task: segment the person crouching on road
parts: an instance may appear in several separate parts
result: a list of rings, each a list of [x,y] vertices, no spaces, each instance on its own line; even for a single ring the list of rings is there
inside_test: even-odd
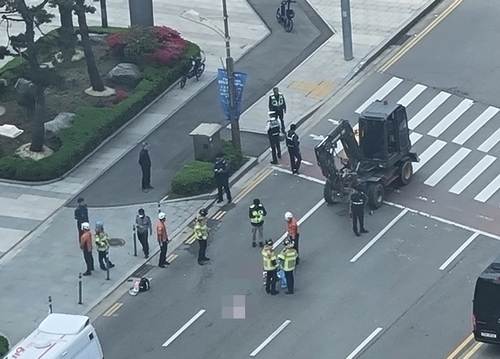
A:
[[[263,261],[263,268],[267,275],[266,278],[266,287],[265,289],[268,294],[275,295],[280,293],[276,290],[277,274],[277,270],[278,266],[277,257],[273,250],[273,240],[269,238],[266,242],[264,247],[262,251]]]
[[[198,242],[199,243],[198,262],[199,265],[203,265],[205,261],[210,261],[210,258],[206,257],[207,242],[208,236],[208,227],[206,223],[206,216],[208,215],[208,211],[205,209],[201,209],[195,221],[194,230],[194,235]]]
[[[169,243],[166,225],[165,222],[166,218],[166,214],[161,211],[158,215],[159,220],[156,227],[157,235],[157,240],[160,247],[159,264],[158,266],[161,268],[165,268],[165,265],[171,265],[166,259],[167,252],[168,248],[168,243]]]
[[[96,248],[98,252],[98,259],[100,266],[101,270],[107,270],[107,263],[109,263],[109,269],[116,266],[110,261],[109,256],[109,241],[107,233],[104,230],[102,221],[97,221],[95,227],[95,238]]]
[[[250,221],[252,228],[252,247],[257,247],[256,241],[256,237],[258,231],[259,234],[259,243],[263,248],[263,234],[264,218],[267,214],[266,210],[260,201],[257,197],[253,202],[249,209],[249,215]]]
[[[286,212],[284,217],[286,222],[287,222],[287,233],[290,241],[293,242],[293,246],[299,256],[299,227],[298,223],[291,212]],[[299,264],[299,257],[297,257],[296,264]]]
[[[265,131],[268,135],[268,138],[270,143],[272,154],[272,160],[270,163],[275,165],[278,164],[278,159],[281,159],[280,131],[280,125],[278,120],[277,115],[274,111],[270,111],[269,114],[270,117],[267,122]]]
[[[92,253],[92,236],[90,230],[90,225],[87,221],[81,224],[82,235],[80,241],[80,247],[83,253],[84,258],[86,265],[86,272],[82,276],[90,276],[92,271],[94,270],[94,261]]]
[[[285,246],[282,252],[278,256],[279,259],[283,261],[283,271],[284,271],[287,284],[287,290],[284,294],[294,294],[294,272],[298,255],[297,251],[294,248],[294,244],[289,240],[284,240],[284,246]]]

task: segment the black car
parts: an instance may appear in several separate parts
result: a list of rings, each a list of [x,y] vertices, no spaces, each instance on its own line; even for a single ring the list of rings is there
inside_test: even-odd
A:
[[[488,266],[477,279],[475,288],[473,304],[473,330],[474,336],[477,341],[489,343],[500,344],[500,256],[495,261]]]

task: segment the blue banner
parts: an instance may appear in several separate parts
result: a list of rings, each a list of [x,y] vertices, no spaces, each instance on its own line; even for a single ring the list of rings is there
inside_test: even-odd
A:
[[[224,119],[230,120],[229,107],[230,107],[229,98],[229,83],[227,75],[227,71],[224,69],[218,69],[218,82],[220,102],[223,115]],[[247,77],[247,73],[235,72],[234,73],[235,104],[234,115],[237,120],[238,120],[241,114],[242,100],[242,96]]]

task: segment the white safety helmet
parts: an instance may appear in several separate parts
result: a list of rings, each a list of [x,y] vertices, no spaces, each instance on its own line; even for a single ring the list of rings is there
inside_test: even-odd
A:
[[[284,216],[284,219],[287,221],[291,220],[293,218],[293,214],[290,212],[286,212]]]
[[[160,212],[158,215],[158,218],[161,220],[166,218],[166,214],[164,212]]]
[[[81,229],[84,230],[90,230],[90,228],[91,228],[89,223],[87,222],[85,222],[81,224]]]

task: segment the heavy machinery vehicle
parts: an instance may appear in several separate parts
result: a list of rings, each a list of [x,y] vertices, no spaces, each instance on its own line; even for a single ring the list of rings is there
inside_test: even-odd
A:
[[[354,188],[359,188],[365,191],[368,198],[368,205],[373,209],[377,209],[383,204],[386,188],[397,180],[403,185],[407,185],[412,180],[413,174],[412,162],[419,162],[417,154],[411,151],[412,144],[410,140],[407,115],[405,106],[394,103],[389,103],[385,101],[374,101],[360,114],[358,124],[358,141],[353,129],[347,120],[336,121],[335,126],[324,140],[315,147],[315,153],[318,165],[327,180],[324,186],[324,199],[328,204],[341,203],[348,203]],[[345,155],[344,159],[339,157],[337,147],[340,140]]]

